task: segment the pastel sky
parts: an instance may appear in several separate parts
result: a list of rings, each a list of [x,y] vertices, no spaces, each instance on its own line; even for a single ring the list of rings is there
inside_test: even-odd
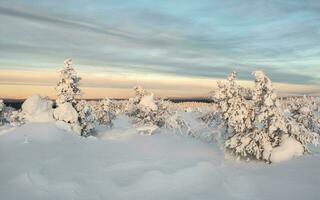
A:
[[[132,95],[131,88],[138,83],[153,91],[160,96],[181,96],[186,97],[203,96],[216,87],[216,80],[225,78],[232,70],[236,70],[241,84],[251,84],[253,70],[264,70],[275,83],[276,88],[280,93],[301,94],[320,93],[320,1],[312,0],[167,0],[41,0],[0,0],[0,98],[23,98],[35,92],[54,97],[53,87],[57,79],[57,71],[62,65],[64,58],[72,58],[76,69],[83,78],[82,85],[86,93],[86,97],[127,97]]]

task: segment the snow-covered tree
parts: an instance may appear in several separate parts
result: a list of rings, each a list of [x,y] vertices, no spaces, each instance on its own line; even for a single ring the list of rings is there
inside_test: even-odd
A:
[[[273,153],[274,149],[282,145],[282,143],[288,141],[288,139],[292,141],[296,141],[295,143],[300,145],[307,152],[307,144],[317,144],[319,140],[318,135],[309,131],[300,124],[290,118],[286,118],[280,104],[276,94],[273,88],[271,80],[261,71],[257,71],[252,74],[255,76],[255,88],[252,99],[254,103],[252,117],[249,118],[254,120],[251,127],[248,131],[241,132],[242,130],[232,136],[226,141],[225,145],[227,149],[236,155],[243,158],[252,159],[264,160],[271,163],[271,156],[275,157]]]
[[[70,102],[74,105],[76,102],[76,98],[81,97],[82,93],[80,89],[79,88],[79,82],[81,79],[77,74],[73,67],[72,66],[72,60],[68,59],[64,61],[64,67],[59,71],[60,75],[60,79],[55,89],[57,93],[57,102],[58,104],[62,104],[66,102]]]
[[[5,117],[8,123],[13,126],[20,126],[26,123],[25,114],[20,110],[16,110],[12,109],[8,112],[6,112]]]
[[[189,132],[188,126],[177,114],[177,113],[169,109],[169,105],[166,101],[160,100],[156,100],[153,95],[153,94],[143,89],[143,88],[139,86],[134,88],[136,95],[129,100],[127,111],[127,115],[132,118],[132,122],[139,131],[144,132],[151,134],[158,128],[163,128],[178,129],[182,134],[182,129],[187,129],[187,132]]]
[[[93,115],[95,120],[98,124],[108,126],[106,127],[111,127],[113,126],[113,122],[111,122],[115,119],[117,110],[115,103],[110,100],[110,99],[107,98],[93,104],[92,107]]]
[[[83,100],[81,100],[76,103],[75,108],[78,113],[78,122],[81,128],[81,136],[85,136],[86,137],[91,135],[94,134],[94,118],[92,114],[91,106],[89,105],[87,101]]]
[[[226,142],[226,148],[236,155],[242,157],[250,159],[251,158],[259,159],[269,161],[272,149],[280,144],[282,135],[288,133],[285,120],[282,114],[278,100],[270,79],[261,71],[257,71],[252,74],[255,76],[255,88],[253,97],[254,105],[254,109],[249,110],[249,112],[253,117],[249,118],[254,120],[254,124],[251,125],[251,130],[243,134],[239,133],[229,138]]]
[[[320,111],[319,113],[320,105],[320,100],[319,98],[311,97],[303,96],[305,97],[290,97],[283,100],[283,107],[286,111],[286,117],[296,121],[298,124],[302,125],[308,130],[315,133],[320,134]]]
[[[23,113],[19,112],[21,111],[15,111],[17,110],[13,108],[4,104],[3,100],[0,100],[0,125],[3,125],[7,123],[13,126],[18,126],[24,123],[25,123],[25,119]]]
[[[212,126],[216,129],[224,126],[226,130],[226,134],[223,135],[223,137],[219,136],[218,140],[222,140],[224,142],[232,137],[240,137],[245,134],[249,132],[253,129],[253,124],[252,124],[254,116],[253,114],[251,102],[246,100],[242,92],[244,90],[241,86],[236,83],[236,72],[233,72],[228,76],[227,81],[218,82],[218,90],[213,94],[212,98],[218,106],[218,110],[213,110],[201,118],[209,127]],[[229,149],[229,141],[226,141],[227,146]]]
[[[230,135],[239,134],[245,133],[252,129],[252,120],[253,114],[251,106],[248,101],[247,102],[240,92],[243,91],[242,87],[236,83],[236,73],[234,70],[229,76],[226,82],[218,82],[218,89],[214,97],[215,101],[218,102],[223,118],[226,123],[227,130]]]
[[[0,100],[0,125],[3,125],[5,121],[4,112],[5,108],[5,104],[4,104],[3,100]]]
[[[319,103],[317,98],[309,97],[303,96],[305,97],[296,97],[288,98],[284,101],[286,112],[285,116],[288,122],[287,126],[288,126],[289,135],[295,138],[304,145],[306,151],[308,151],[307,144],[319,145],[320,136],[319,132],[320,126],[320,118],[318,110]]]
[[[77,74],[72,65],[72,59],[68,59],[64,61],[64,67],[60,71],[60,78],[56,87],[57,97],[57,108],[53,111],[54,117],[57,120],[67,124],[72,130],[76,132],[82,136],[88,136],[94,133],[93,119],[91,107],[85,100],[77,100],[77,98],[81,97],[82,93],[79,87],[81,78]]]

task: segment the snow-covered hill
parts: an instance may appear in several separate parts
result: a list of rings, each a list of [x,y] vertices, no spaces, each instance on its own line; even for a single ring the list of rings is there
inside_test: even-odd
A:
[[[2,128],[0,135],[0,199],[7,200],[25,199],[23,200],[70,199],[97,200],[114,199],[181,199],[185,200],[202,199],[243,199],[264,200],[276,199],[287,200],[299,199],[317,200],[320,196],[320,155],[316,153],[312,155],[296,158],[290,161],[269,165],[262,163],[234,161],[225,158],[222,150],[212,143],[207,143],[188,137],[184,137],[158,131],[154,136],[139,135],[125,117],[121,117],[115,121],[114,129],[99,129],[97,137],[91,137],[85,138],[60,129],[53,123],[31,123],[12,129]]]

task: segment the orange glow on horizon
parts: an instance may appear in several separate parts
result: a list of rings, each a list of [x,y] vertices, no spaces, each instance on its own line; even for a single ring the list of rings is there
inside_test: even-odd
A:
[[[216,89],[218,79],[170,76],[151,74],[130,74],[86,73],[79,73],[79,75],[84,78],[81,81],[81,89],[83,90],[84,94],[83,98],[87,98],[91,99],[108,97],[111,98],[128,98],[132,96],[133,92],[132,88],[138,84],[155,93],[156,96],[165,97],[180,97],[185,98],[202,97],[206,97],[209,92]],[[0,98],[24,99],[35,93],[52,98],[56,98],[54,87],[58,79],[58,73],[51,71],[42,72],[38,71],[1,70],[0,71]],[[273,83],[277,91],[282,94],[302,94],[319,93],[318,87],[314,85],[301,85],[295,84]],[[240,81],[237,82],[242,86],[253,87],[253,81]]]

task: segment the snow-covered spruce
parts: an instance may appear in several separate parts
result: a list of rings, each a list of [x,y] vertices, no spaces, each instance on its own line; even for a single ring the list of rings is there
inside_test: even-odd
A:
[[[54,118],[58,121],[57,124],[59,127],[63,127],[65,129],[73,131],[82,136],[86,137],[91,135],[95,133],[94,124],[94,119],[92,113],[91,107],[86,100],[81,100],[76,103],[74,108],[71,103],[67,102],[60,104],[59,105],[55,110],[54,108]]]
[[[72,66],[72,59],[68,59],[64,61],[64,67],[59,71],[60,75],[60,79],[55,88],[57,95],[57,101],[56,99],[57,104],[62,104],[66,102],[71,102],[69,103],[75,104],[76,102],[76,98],[81,97],[82,93],[80,89],[79,88],[79,83],[81,79],[77,74],[73,67]]]
[[[112,122],[116,117],[117,110],[117,106],[114,102],[107,98],[97,102],[92,102],[92,109],[93,115],[95,120],[98,124],[108,126],[106,127],[111,127],[113,126],[113,122]]]
[[[270,161],[271,150],[280,144],[282,135],[287,134],[288,130],[287,129],[285,120],[280,109],[279,102],[278,102],[276,93],[274,91],[271,81],[262,71],[257,71],[252,74],[255,76],[255,88],[253,97],[254,105],[254,128],[250,131],[245,134],[236,134],[226,141],[226,148],[231,150],[234,153],[240,156],[248,158],[255,158],[261,160]]]
[[[226,149],[236,155],[243,158],[250,159],[264,160],[268,162],[275,162],[284,159],[288,159],[296,155],[302,155],[307,150],[306,145],[310,143],[316,144],[318,140],[315,135],[302,129],[302,127],[292,121],[285,118],[270,79],[261,71],[257,71],[252,74],[255,76],[255,89],[252,97],[254,104],[253,108],[249,107],[249,111],[253,109],[254,112],[250,113],[250,119],[253,123],[249,129],[245,129],[245,132],[235,132],[225,143]],[[303,149],[297,153],[296,149]],[[289,145],[295,145],[295,148]]]
[[[82,136],[88,136],[94,133],[93,119],[92,112],[90,105],[84,100],[79,101],[77,98],[81,97],[82,93],[79,87],[80,83],[79,82],[81,79],[73,68],[71,59],[64,60],[64,66],[60,71],[60,78],[58,83],[56,87],[57,97],[56,104],[57,102],[57,107],[54,111],[54,119],[58,120],[58,124],[62,127],[67,127],[67,129],[70,129]]]
[[[227,81],[223,83],[219,81],[218,88],[219,88],[214,97],[215,101],[218,102],[220,108],[222,113],[221,113],[223,118],[226,123],[227,131],[228,135],[241,134],[249,132],[252,130],[252,123],[253,117],[252,104],[244,98],[244,95],[240,92],[243,91],[241,86],[236,83],[236,72],[232,72],[229,76]]]
[[[132,118],[132,122],[138,131],[142,133],[152,134],[159,128],[165,128],[174,129],[178,131],[178,132],[182,134],[182,129],[184,129],[188,135],[190,133],[190,129],[186,122],[177,115],[177,113],[169,109],[169,103],[163,100],[156,100],[153,94],[143,89],[143,88],[139,86],[134,88],[135,92],[135,97],[131,98],[128,103],[127,115]]]
[[[217,138],[218,141],[222,140],[222,143],[230,137],[236,135],[242,136],[249,132],[253,129],[253,117],[252,103],[246,100],[245,95],[243,95],[242,91],[246,91],[242,87],[235,82],[236,78],[236,72],[232,72],[228,77],[227,81],[218,82],[218,89],[211,98],[215,101],[218,106],[218,110],[212,110],[208,113],[201,117],[201,118],[209,127],[213,127],[215,129],[225,126],[225,134],[221,138]]]

